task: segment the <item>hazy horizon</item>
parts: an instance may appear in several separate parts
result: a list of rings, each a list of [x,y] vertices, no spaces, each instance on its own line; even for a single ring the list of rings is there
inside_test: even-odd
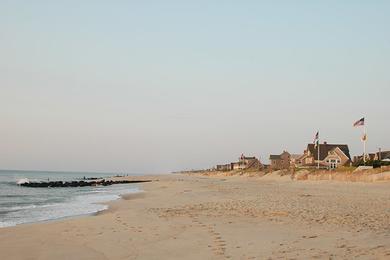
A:
[[[390,1],[355,1],[351,3],[336,1],[295,1],[260,2],[254,1],[217,3],[208,1],[193,1],[187,4],[180,1],[154,1],[105,3],[101,1],[68,1],[64,2],[42,1],[1,1],[0,6],[0,119],[0,169],[145,173],[156,173],[197,168],[206,168],[237,159],[241,153],[260,157],[262,162],[267,163],[269,154],[277,154],[287,149],[290,153],[301,153],[312,140],[316,131],[320,131],[321,142],[349,144],[351,155],[362,154],[361,129],[352,128],[352,124],[362,117],[366,117],[368,138],[367,152],[375,152],[380,148],[390,150],[389,129],[390,65]]]

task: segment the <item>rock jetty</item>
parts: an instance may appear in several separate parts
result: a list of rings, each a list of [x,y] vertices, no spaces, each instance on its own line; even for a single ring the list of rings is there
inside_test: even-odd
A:
[[[59,181],[37,182],[25,182],[18,185],[25,187],[42,188],[47,188],[51,187],[55,188],[60,187],[75,187],[96,186],[107,186],[117,184],[125,184],[138,183],[151,182],[151,180],[108,180],[102,179],[104,180],[92,181]]]

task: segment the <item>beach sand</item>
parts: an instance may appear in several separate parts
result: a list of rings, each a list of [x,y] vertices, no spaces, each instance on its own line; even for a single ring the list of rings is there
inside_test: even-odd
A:
[[[86,216],[51,222],[23,225],[0,229],[0,259],[306,259],[310,258],[323,259],[390,259],[390,182],[363,183],[320,181],[293,181],[287,177],[252,177],[234,176],[230,177],[175,174],[149,177],[156,181],[140,185],[145,192],[127,195],[121,200],[111,202],[108,210],[93,216]]]

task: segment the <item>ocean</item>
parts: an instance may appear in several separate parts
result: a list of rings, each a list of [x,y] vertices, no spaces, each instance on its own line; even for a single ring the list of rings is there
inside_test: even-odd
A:
[[[20,224],[30,223],[53,220],[95,213],[107,209],[107,206],[100,203],[118,199],[122,194],[141,192],[137,184],[121,184],[109,186],[61,188],[36,188],[22,187],[17,185],[17,181],[23,179],[27,179],[31,181],[51,181],[60,180],[64,181],[79,180],[91,177],[106,177],[118,175],[114,173],[53,172],[33,171],[14,171],[0,170],[0,227],[14,226]]]

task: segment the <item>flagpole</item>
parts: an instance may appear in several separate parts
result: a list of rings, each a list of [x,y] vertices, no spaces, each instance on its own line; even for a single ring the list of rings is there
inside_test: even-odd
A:
[[[366,125],[365,123],[367,122],[364,122],[363,133],[363,151],[364,149],[363,153],[363,157],[364,165],[366,164],[366,138],[367,140],[366,133]]]
[[[361,138],[361,140],[363,143],[363,162],[365,166],[366,164],[366,139],[367,141],[366,130],[365,117],[362,118],[354,123],[353,126],[356,127],[363,126],[363,134]]]
[[[319,171],[319,167],[320,155],[320,138],[318,134],[318,141],[317,139],[318,144],[317,149],[318,149],[317,153],[318,152],[317,164],[317,168]],[[318,132],[319,134],[319,129]]]

